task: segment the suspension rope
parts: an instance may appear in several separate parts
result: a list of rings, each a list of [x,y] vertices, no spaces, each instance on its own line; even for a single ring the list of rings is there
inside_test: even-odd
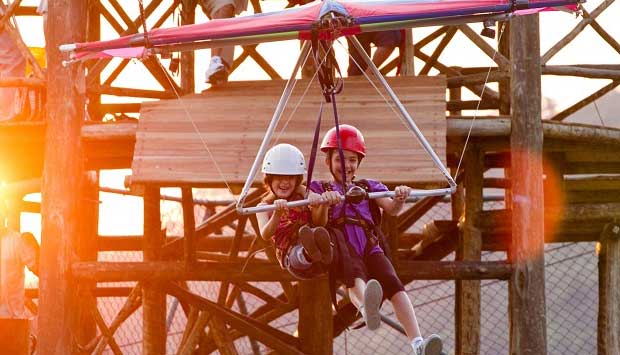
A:
[[[316,67],[312,77],[308,83],[304,91],[293,110],[289,115],[278,135],[276,139],[276,144],[280,139],[288,125],[293,116],[296,112],[301,103],[306,96],[312,84],[316,78],[318,74],[320,67],[325,62],[326,58],[325,56],[324,59]],[[305,65],[310,55],[310,50],[303,62],[302,67]],[[330,46],[329,50],[330,52],[334,46]]]
[[[200,140],[203,147],[208,154],[210,158],[213,162],[216,169],[218,173],[224,182],[232,197],[236,204],[238,201],[234,194],[232,189],[215,158],[214,155],[210,149],[198,128],[196,123],[184,102],[184,100],[176,89],[169,75],[165,75],[170,84],[174,93],[178,100],[187,118],[191,124],[195,132],[198,136]],[[159,61],[156,61],[162,70],[166,70]]]
[[[352,57],[349,49],[338,39],[339,45],[348,53],[349,57],[357,67],[366,79],[371,85],[398,119],[406,126],[409,131],[413,132],[408,126],[405,120],[400,113],[396,110],[395,105],[391,100],[387,98],[381,90],[376,84],[366,71],[362,70],[361,65]]]
[[[474,114],[473,118],[471,122],[461,154],[459,160],[455,173],[455,177],[460,169],[471,134],[483,97],[488,81],[492,68],[493,67],[489,66],[481,92]],[[500,42],[506,26],[502,26],[498,38],[498,43]],[[499,53],[495,50],[492,57],[492,61],[495,61],[496,54]]]

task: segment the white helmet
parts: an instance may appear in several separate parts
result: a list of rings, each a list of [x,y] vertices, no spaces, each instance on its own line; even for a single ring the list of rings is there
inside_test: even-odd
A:
[[[302,152],[294,146],[289,144],[278,144],[270,149],[266,154],[263,161],[262,172],[266,174],[283,175],[304,175],[306,170],[305,160]]]

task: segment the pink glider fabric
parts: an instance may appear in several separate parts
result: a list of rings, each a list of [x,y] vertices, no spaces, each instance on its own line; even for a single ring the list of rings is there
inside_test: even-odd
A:
[[[332,39],[339,36],[356,34],[364,31],[364,25],[375,24],[388,24],[392,22],[428,19],[448,19],[462,16],[481,15],[499,15],[534,9],[547,9],[559,7],[575,10],[579,0],[448,0],[326,0],[313,2],[299,7],[272,12],[226,19],[216,19],[205,23],[171,28],[154,29],[145,35],[141,33],[112,40],[76,44],[73,58],[119,56],[124,57],[145,55],[143,50],[130,51],[131,47],[153,47],[222,39],[233,40],[238,37],[259,36],[277,34],[290,34],[292,38],[309,38],[312,30],[323,16],[331,12],[349,19],[349,27],[340,28],[326,37]]]

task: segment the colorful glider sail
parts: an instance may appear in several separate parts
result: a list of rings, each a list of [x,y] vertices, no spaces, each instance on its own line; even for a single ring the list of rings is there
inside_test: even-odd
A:
[[[313,29],[321,32],[320,38],[329,39],[366,32],[428,25],[451,24],[480,21],[489,18],[507,16],[523,11],[529,12],[538,10],[562,8],[575,11],[580,0],[331,0],[317,1],[298,7],[278,11],[226,19],[217,19],[205,23],[169,28],[163,28],[106,41],[70,44],[61,46],[61,50],[72,52],[72,59],[84,59],[94,57],[140,57],[148,54],[146,48],[153,49],[179,50],[184,44],[195,43],[195,48],[226,44],[245,44],[290,39],[308,39]],[[333,18],[347,19],[330,28],[318,26],[327,15]]]

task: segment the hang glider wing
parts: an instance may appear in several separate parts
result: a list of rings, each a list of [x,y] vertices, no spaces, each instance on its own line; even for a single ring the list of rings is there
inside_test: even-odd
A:
[[[218,19],[199,24],[157,29],[112,40],[70,44],[61,46],[61,50],[71,52],[73,59],[86,59],[95,57],[142,57],[149,53],[145,48],[155,52],[202,48],[226,45],[245,44],[292,39],[309,39],[313,30],[320,32],[320,38],[333,39],[337,37],[381,30],[445,24],[454,24],[481,21],[488,18],[501,18],[516,14],[542,10],[561,8],[576,12],[578,0],[339,0],[316,1],[299,7],[284,10],[225,19]],[[330,21],[324,21],[325,17],[345,19],[339,22],[331,21],[332,27],[324,25]]]

